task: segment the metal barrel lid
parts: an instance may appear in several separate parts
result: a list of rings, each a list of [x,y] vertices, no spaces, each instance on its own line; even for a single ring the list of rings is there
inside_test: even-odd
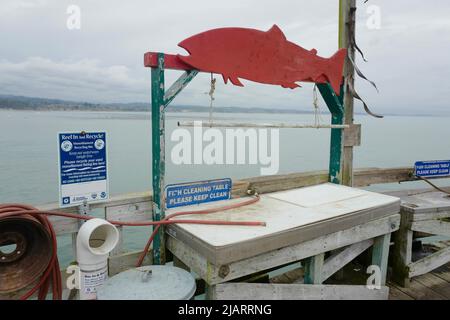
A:
[[[180,268],[169,266],[152,265],[131,269],[120,273],[108,279],[97,291],[97,300],[188,300],[192,298],[196,289],[196,285],[194,277],[188,272]]]

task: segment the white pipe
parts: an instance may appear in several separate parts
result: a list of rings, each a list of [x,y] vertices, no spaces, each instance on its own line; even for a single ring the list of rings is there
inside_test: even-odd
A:
[[[109,253],[114,249],[118,242],[119,238],[119,233],[116,227],[107,221],[99,218],[95,218],[87,221],[82,225],[78,232],[76,244],[77,261],[80,269],[80,300],[96,299],[96,291],[98,287],[102,285],[107,278],[107,261]]]
[[[206,121],[202,122],[194,121],[179,121],[177,126],[184,127],[193,127],[198,126],[201,122],[201,126],[205,128],[210,127],[237,127],[248,128],[246,127],[255,128],[300,128],[323,129],[325,128],[330,129],[342,129],[349,128],[349,125],[325,125],[303,124],[277,123],[248,123],[230,122],[218,121],[210,122]]]

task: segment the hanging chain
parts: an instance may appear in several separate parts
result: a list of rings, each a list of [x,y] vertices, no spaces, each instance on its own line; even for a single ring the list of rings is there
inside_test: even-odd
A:
[[[215,100],[214,95],[215,90],[216,78],[214,78],[212,73],[211,72],[210,89],[210,90],[208,94],[210,96],[210,100],[209,119],[209,123],[210,127],[212,126],[212,122],[213,106],[213,101]]]

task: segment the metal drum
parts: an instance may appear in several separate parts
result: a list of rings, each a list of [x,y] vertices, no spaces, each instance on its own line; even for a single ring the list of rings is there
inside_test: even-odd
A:
[[[97,300],[189,300],[194,296],[196,289],[196,285],[195,280],[190,273],[180,268],[169,266],[151,265],[128,270],[120,273],[107,280],[102,287],[97,290]]]

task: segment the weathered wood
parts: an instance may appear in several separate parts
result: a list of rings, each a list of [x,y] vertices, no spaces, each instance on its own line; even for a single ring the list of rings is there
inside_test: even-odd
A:
[[[430,273],[416,277],[415,280],[427,287],[438,293],[448,299],[450,299],[450,283],[446,281],[441,278],[434,275]]]
[[[135,267],[139,257],[143,251],[132,251],[134,252],[129,252],[114,256],[110,256],[108,259],[108,270],[109,276],[112,276],[123,271],[130,269]],[[152,265],[152,254],[151,250],[149,250],[142,264],[143,265]]]
[[[339,6],[339,48],[346,48],[348,57],[346,57],[343,73],[344,80],[343,87],[343,97],[344,119],[344,124],[353,125],[354,121],[354,101],[352,92],[350,91],[350,87],[354,87],[354,68],[349,58],[350,57],[354,62],[355,56],[355,49],[352,43],[352,38],[355,31],[355,20],[356,0],[341,0]],[[353,143],[345,144],[345,135],[350,133],[344,131],[342,167],[342,184],[349,186],[354,186],[353,157]]]
[[[433,273],[432,274],[441,278],[446,281],[450,283],[450,267],[449,265],[446,265],[439,267],[431,272]]]
[[[423,221],[413,222],[411,226],[411,230],[416,231],[422,232],[430,234],[445,236],[450,237],[450,223],[448,222],[437,220],[426,220],[428,221]]]
[[[389,300],[414,300],[413,298],[400,290],[394,285],[390,283],[389,284]]]
[[[361,124],[352,124],[348,126],[350,127],[344,129],[344,147],[349,147],[360,146],[361,144]]]
[[[150,201],[146,201],[144,202],[136,202],[132,203],[106,207],[106,219],[110,220],[123,221],[132,221],[134,222],[139,221],[152,220],[152,205]]]
[[[433,290],[427,287],[421,283],[413,279],[410,284],[410,286],[406,288],[398,286],[393,285],[399,290],[416,300],[445,300],[445,297],[441,295]]]
[[[418,261],[414,262],[409,265],[409,276],[410,278],[424,274],[429,272],[449,262],[450,262],[450,247],[446,248],[438,251]]]
[[[179,259],[175,256],[173,258],[173,266],[176,267],[181,268],[189,272],[190,272],[190,268]]]
[[[409,181],[413,181],[417,180],[413,175],[414,169],[409,167],[403,167],[401,168],[382,168],[364,169],[354,170],[354,176],[353,187],[359,187],[368,186],[374,184],[390,183],[394,182]]]
[[[321,280],[324,281],[341,269],[350,262],[370,247],[373,243],[373,239],[369,239],[364,241],[351,245],[345,248],[341,251],[335,253],[326,260],[323,267],[322,272]]]
[[[412,252],[413,232],[409,229],[408,220],[409,219],[408,215],[402,212],[401,217],[400,229],[394,235],[393,262],[393,280],[397,283],[406,288],[409,284],[409,265],[412,260]]]
[[[390,233],[378,237],[374,239],[372,250],[372,264],[380,266],[381,272],[381,284],[385,286],[387,274],[388,261],[390,242],[391,235]]]
[[[50,216],[49,219],[57,235],[62,235],[75,233],[79,230],[79,225],[78,220],[69,218],[60,217],[54,216]]]
[[[196,70],[189,70],[185,72],[172,84],[172,85],[166,92],[164,96],[164,104],[166,108],[172,101],[190,82],[198,73],[198,71]]]
[[[224,283],[216,285],[213,289],[214,291],[213,297],[218,300],[387,300],[389,292],[389,288],[385,286],[378,290],[369,289],[365,286],[341,285],[319,285],[297,284],[262,284],[240,283]]]
[[[321,253],[314,256],[307,258],[304,262],[305,267],[304,282],[306,284],[321,284],[323,281],[322,277],[325,253]]]
[[[176,256],[200,276],[209,284],[215,284],[224,282],[239,278],[253,273],[294,262],[325,252],[390,233],[398,229],[400,220],[400,215],[396,214],[345,230],[334,233],[295,245],[279,249],[250,258],[234,262],[227,265],[217,266],[207,261],[207,259],[185,244],[177,240],[170,236],[167,237],[167,248]]]
[[[252,178],[246,179],[249,183],[249,188],[256,190],[259,194],[286,190],[319,184],[328,182],[328,171],[317,171],[313,173],[297,173],[282,175],[267,176],[263,176]]]
[[[280,275],[272,277],[269,281],[274,284],[282,284],[299,283],[303,283],[304,277],[304,269],[302,266],[301,268],[297,268],[293,270],[288,271]]]

